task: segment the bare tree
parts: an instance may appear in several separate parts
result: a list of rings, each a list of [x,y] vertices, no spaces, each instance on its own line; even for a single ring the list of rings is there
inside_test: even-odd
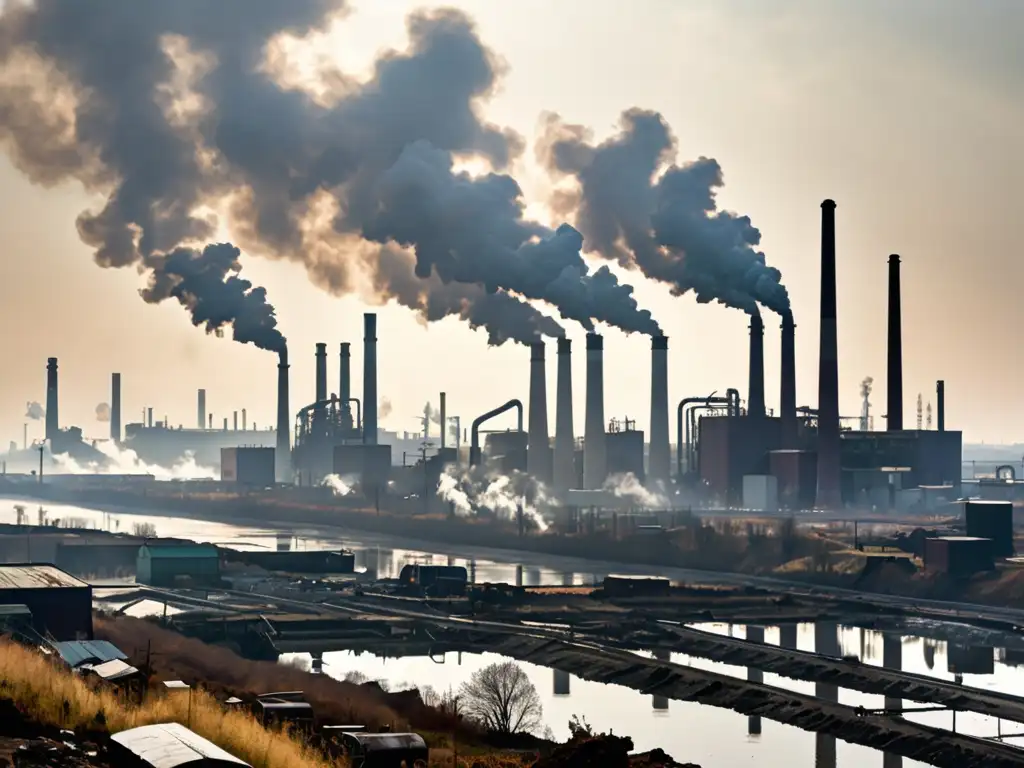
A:
[[[492,664],[477,671],[468,683],[463,684],[460,690],[460,701],[464,713],[470,718],[478,721],[491,731],[504,734],[536,731],[540,728],[543,709],[536,689],[523,670],[515,662],[507,661]]]

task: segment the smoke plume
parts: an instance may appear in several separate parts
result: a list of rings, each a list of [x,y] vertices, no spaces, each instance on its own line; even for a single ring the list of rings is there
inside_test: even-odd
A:
[[[718,302],[756,315],[758,303],[784,316],[790,312],[790,301],[778,270],[766,265],[764,254],[757,250],[761,236],[748,217],[717,209],[716,190],[724,185],[721,166],[713,159],[703,157],[681,165],[675,164],[676,141],[663,117],[657,112],[632,109],[622,113],[620,133],[595,146],[586,127],[564,123],[557,115],[549,115],[537,149],[538,157],[552,173],[571,176],[579,185],[575,194],[560,193],[554,201],[561,214],[573,214],[590,250],[670,286],[676,296],[692,291],[699,303]]]
[[[378,406],[378,418],[382,420],[390,416],[393,410],[393,406],[389,398],[385,397],[380,399]]]
[[[515,472],[509,475],[478,467],[464,472],[454,465],[447,465],[438,482],[437,495],[452,506],[456,514],[463,516],[475,516],[485,511],[499,518],[516,522],[520,511],[529,526],[544,531],[549,526],[542,513],[545,508],[557,506],[558,502],[549,497],[543,485],[524,473]]]
[[[658,333],[657,324],[607,268],[591,273],[581,256],[582,235],[567,224],[553,230],[527,219],[520,185],[502,171],[523,149],[522,139],[481,119],[478,104],[494,92],[501,68],[465,14],[450,10],[414,13],[408,20],[408,48],[381,54],[364,83],[326,66],[315,73],[317,82],[304,90],[291,81],[285,41],[324,32],[345,11],[343,0],[179,0],[85,5],[54,0],[38,0],[34,4],[7,3],[0,17],[0,64],[8,74],[0,80],[0,137],[14,163],[36,183],[53,185],[73,178],[107,199],[102,208],[80,214],[77,230],[101,266],[154,269],[146,299],[177,297],[192,313],[194,322],[212,330],[229,313],[210,305],[223,300],[241,312],[235,338],[272,349],[282,340],[269,323],[263,292],[225,278],[228,288],[216,287],[192,261],[206,259],[209,248],[238,250],[227,244],[206,246],[224,222],[247,252],[299,262],[318,285],[336,294],[363,290],[376,302],[398,301],[429,321],[453,315],[487,330],[491,343],[562,334],[560,326],[525,301],[540,300],[589,329],[601,321],[631,332]],[[479,177],[458,171],[455,162],[465,157],[482,158],[493,170]],[[169,276],[192,287],[174,290]]]
[[[27,403],[25,417],[31,420],[42,420],[45,416],[45,410],[40,403],[33,401]]]
[[[96,421],[104,423],[109,422],[111,418],[111,410],[110,405],[104,402],[97,405],[95,411]]]

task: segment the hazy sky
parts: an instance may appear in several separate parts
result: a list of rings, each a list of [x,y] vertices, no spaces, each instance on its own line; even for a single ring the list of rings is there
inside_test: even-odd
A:
[[[482,107],[489,120],[520,132],[530,144],[514,171],[539,216],[552,189],[531,151],[542,113],[555,110],[570,122],[588,124],[600,139],[614,132],[620,111],[636,106],[662,111],[679,139],[680,158],[715,157],[725,172],[721,206],[748,215],[763,234],[761,247],[790,290],[797,327],[798,402],[816,404],[820,201],[837,200],[841,407],[844,414],[859,414],[861,379],[874,376],[876,424],[885,410],[886,256],[898,252],[903,260],[905,423],[913,427],[917,392],[934,402],[934,380],[946,379],[947,423],[973,441],[1012,441],[1023,437],[1024,409],[1016,393],[1024,369],[1016,348],[1024,273],[1016,229],[1024,204],[1019,182],[1024,176],[1024,63],[1018,42],[1024,27],[1024,3],[1008,0],[883,2],[879,0],[518,0],[512,3],[456,1],[478,21],[482,37],[509,66],[499,92]],[[4,157],[0,161],[0,317],[4,333],[0,438],[20,441],[25,401],[45,399],[45,358],[57,355],[61,368],[61,420],[102,436],[93,409],[108,398],[111,370],[123,373],[123,421],[136,421],[143,407],[191,427],[195,420],[195,389],[207,387],[208,407],[217,419],[246,407],[251,421],[267,425],[273,416],[277,361],[271,353],[202,334],[177,304],[147,305],[136,295],[142,279],[132,270],[100,269],[75,233],[77,213],[101,203],[74,184],[47,189],[31,185]],[[451,413],[470,419],[513,396],[527,396],[528,350],[513,343],[488,349],[485,336],[449,319],[425,329],[406,309],[390,306],[379,309],[379,390],[395,407],[385,426],[409,430],[425,401],[446,390]],[[678,297],[632,273],[623,273],[670,338],[670,400],[747,384],[747,318],[741,312]],[[314,343],[324,340],[330,347],[329,390],[337,390],[337,342],[353,342],[354,393],[361,391],[362,302],[331,297],[311,284],[299,266],[250,257],[242,274],[267,288],[291,350],[293,410],[312,399]],[[404,16],[424,3],[363,0],[322,49],[358,76],[382,48],[404,46]],[[606,416],[632,417],[646,430],[649,414],[649,339],[606,330]],[[778,319],[766,312],[766,392],[770,408],[778,401]],[[583,330],[566,324],[575,343],[576,427],[583,433]],[[550,422],[554,426],[554,343],[548,351]]]

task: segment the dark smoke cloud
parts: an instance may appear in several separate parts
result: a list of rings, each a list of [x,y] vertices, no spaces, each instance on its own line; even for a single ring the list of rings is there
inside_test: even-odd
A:
[[[635,109],[622,114],[620,133],[598,145],[593,145],[589,131],[581,126],[564,124],[556,115],[549,116],[537,153],[552,172],[571,175],[580,183],[577,196],[561,196],[555,201],[563,213],[575,212],[577,224],[586,239],[588,248],[670,286],[676,296],[692,291],[700,303],[716,301],[757,315],[759,304],[784,315],[790,312],[790,301],[778,270],[765,264],[765,255],[757,250],[761,236],[748,217],[717,209],[716,190],[724,185],[721,167],[716,160],[702,157],[688,164],[675,165],[676,141],[661,114]]]
[[[0,88],[0,115],[58,115],[44,120],[6,121],[0,130],[18,166],[40,184],[74,178],[109,197],[102,210],[81,215],[78,230],[103,266],[148,265],[213,238],[218,221],[199,210],[230,203],[230,224],[246,251],[302,262],[318,284],[336,293],[353,291],[367,271],[378,301],[396,299],[429,320],[454,315],[488,331],[492,343],[562,334],[560,326],[523,301],[542,300],[589,329],[596,320],[630,331],[657,332],[657,324],[637,306],[631,290],[605,269],[591,275],[580,255],[581,235],[568,226],[553,232],[524,218],[520,188],[510,176],[494,173],[477,179],[454,171],[453,159],[467,154],[486,158],[498,172],[523,150],[522,139],[479,118],[478,103],[493,92],[501,67],[463,14],[451,10],[411,15],[408,50],[381,54],[365,84],[330,72],[328,94],[318,97],[279,85],[264,66],[269,42],[282,31],[299,36],[325,28],[344,7],[328,0],[180,0],[84,5],[53,0],[38,0],[33,7],[9,5],[0,18],[0,63],[21,62],[34,76],[26,86]],[[199,110],[170,109],[166,85],[181,81],[182,50],[202,60],[188,86]],[[426,284],[411,293],[405,263],[387,256],[395,243],[415,254],[415,274]],[[353,237],[379,245],[374,256],[352,257]],[[47,111],[60,96],[68,108]]]
[[[104,402],[97,405],[95,409],[95,417],[98,422],[109,422],[111,419],[111,410],[110,405]]]
[[[262,349],[281,353],[286,347],[285,339],[278,329],[274,308],[266,301],[266,290],[236,275],[241,269],[239,248],[227,243],[207,245],[202,251],[179,247],[167,255],[150,257],[147,262],[152,269],[149,285],[139,292],[147,303],[157,303],[173,297],[189,311],[193,325],[204,327],[207,333],[214,333],[231,324],[234,341],[253,344]]]
[[[32,420],[42,420],[45,416],[45,410],[40,403],[33,401],[26,404],[25,418]]]

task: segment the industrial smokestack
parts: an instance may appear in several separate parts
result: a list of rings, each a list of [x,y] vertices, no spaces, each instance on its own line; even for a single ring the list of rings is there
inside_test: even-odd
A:
[[[112,373],[111,384],[110,436],[113,441],[118,442],[121,440],[121,373]]]
[[[47,363],[47,396],[45,420],[45,439],[52,442],[57,438],[59,431],[58,396],[58,361],[57,357],[50,357]]]
[[[817,505],[822,508],[837,508],[841,506],[840,428],[839,419],[836,278],[835,202],[828,199],[822,202],[820,327],[818,413]]]
[[[936,383],[936,391],[937,429],[941,432],[945,431],[945,420],[944,405],[945,401],[944,392],[944,380],[938,380]]]
[[[153,426],[153,407],[147,407],[147,427],[151,429]],[[225,417],[225,426],[228,420]]]
[[[364,335],[363,406],[363,443],[375,446],[377,442],[377,413],[378,403],[377,384],[376,313],[364,313]]]
[[[752,315],[749,329],[750,333],[748,394],[748,415],[755,417],[764,417],[766,413],[765,406],[764,381],[764,324],[760,315]]]
[[[315,387],[315,398],[314,402],[319,403],[327,400],[327,345],[324,343],[316,343],[316,350]]]
[[[545,345],[543,341],[535,341],[530,344],[530,367],[527,469],[530,475],[542,483],[551,483],[552,461],[549,437],[546,391]]]
[[[650,441],[648,476],[654,481],[667,484],[669,480],[670,462],[668,386],[667,336],[662,335],[652,337],[652,351]]]
[[[585,410],[584,484],[587,489],[597,489],[602,487],[607,475],[607,469],[603,399],[603,337],[595,333],[588,333],[586,339],[586,387]]]
[[[279,353],[278,380],[276,449],[275,454],[275,475],[278,483],[289,483],[292,479],[290,437],[289,388],[289,369],[287,349],[283,348]]]
[[[447,431],[446,398],[446,393],[441,391],[439,399],[440,443],[440,448],[443,449],[446,447]]]
[[[575,439],[573,425],[573,411],[571,353],[571,340],[560,336],[557,340],[556,424],[555,444],[553,462],[553,479],[556,490],[563,495],[576,484],[575,459]]]
[[[796,407],[796,388],[795,341],[795,325],[791,314],[785,314],[783,318],[781,328],[780,401],[780,414],[782,434],[783,448],[790,449],[796,448],[798,434]]]
[[[243,431],[247,431],[247,410],[243,408],[241,412],[241,427]]]
[[[207,424],[206,409],[206,389],[199,389],[197,397],[197,413],[198,429],[202,430],[206,428]]]
[[[903,392],[901,312],[900,259],[897,254],[889,255],[888,338],[887,382],[887,430],[898,431],[903,429]]]
[[[238,411],[233,411],[233,418],[232,427],[233,431],[238,431]]]
[[[350,431],[353,427],[350,399],[351,395],[351,376],[350,361],[351,355],[349,343],[340,343],[340,367],[339,394],[341,402],[342,428]]]

